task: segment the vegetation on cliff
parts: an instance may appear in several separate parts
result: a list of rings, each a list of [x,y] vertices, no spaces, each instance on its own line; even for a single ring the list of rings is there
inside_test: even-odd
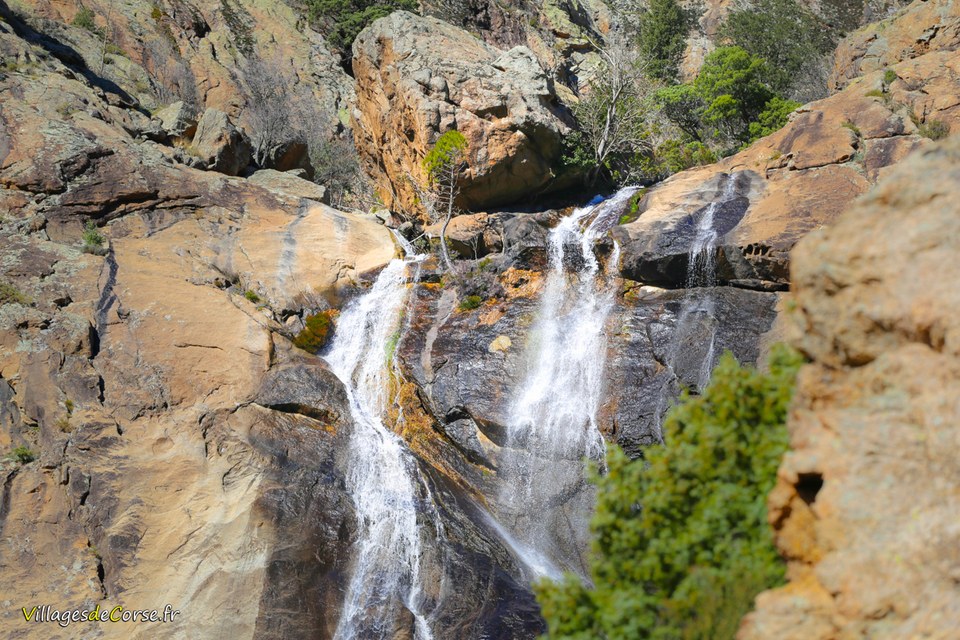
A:
[[[368,24],[397,10],[417,11],[419,4],[416,0],[306,0],[306,6],[309,18],[327,38],[332,45],[343,52],[345,58],[349,60],[349,51],[354,39]]]
[[[717,48],[706,58],[697,76],[679,84],[679,67],[689,30],[695,21],[675,0],[655,0],[645,9],[622,9],[621,17],[627,35],[611,37],[599,53],[604,63],[574,109],[581,130],[566,141],[565,163],[586,169],[592,181],[602,174],[614,184],[655,181],[693,166],[711,163],[784,126],[790,113],[803,102],[823,97],[826,85],[824,56],[835,44],[834,34],[818,22],[815,15],[792,0],[763,0],[754,7],[735,9],[720,29]],[[619,89],[625,76],[631,81],[626,89]]]
[[[772,352],[768,374],[741,365],[728,353],[721,358],[702,397],[685,394],[665,419],[664,434],[667,445],[647,448],[643,459],[632,461],[617,447],[609,448],[606,474],[593,476],[599,490],[596,511],[592,521],[593,547],[591,566],[592,589],[570,574],[561,582],[543,582],[536,587],[551,640],[582,640],[598,638],[648,638],[662,640],[733,638],[742,616],[749,611],[756,594],[783,581],[785,567],[775,548],[766,514],[766,498],[775,483],[777,467],[788,443],[785,421],[801,359],[797,353],[779,345]]]

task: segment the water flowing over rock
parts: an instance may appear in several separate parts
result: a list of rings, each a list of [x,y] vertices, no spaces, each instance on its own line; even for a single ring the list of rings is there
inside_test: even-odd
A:
[[[607,284],[593,247],[597,239],[613,224],[636,189],[624,189],[607,203],[581,208],[562,220],[549,234],[548,273],[543,287],[526,357],[527,371],[517,389],[508,419],[505,442],[499,458],[501,489],[498,504],[501,517],[526,547],[535,550],[534,568],[539,574],[559,578],[559,569],[588,573],[583,554],[587,543],[587,518],[592,508],[593,493],[585,478],[585,459],[602,463],[605,448],[597,419],[603,399],[608,316],[614,305],[615,288]],[[609,263],[617,264],[617,253],[615,249]]]
[[[419,212],[418,198],[411,180],[426,184],[420,163],[440,134],[454,128],[468,140],[468,168],[460,177],[460,205],[469,210],[505,204],[544,190],[553,177],[552,167],[560,156],[561,136],[567,131],[552,83],[531,52],[522,46],[503,52],[446,23],[400,11],[378,21],[362,32],[354,44],[353,70],[357,80],[357,146],[384,204],[393,209]]]
[[[423,488],[418,481],[416,465],[400,438],[385,427],[381,420],[387,405],[391,334],[395,333],[406,294],[403,261],[395,260],[382,271],[372,289],[348,308],[338,322],[337,337],[326,359],[347,389],[354,427],[349,439],[347,485],[361,523],[360,540],[353,552],[352,574],[346,589],[346,600],[335,638],[347,640],[358,637],[393,637],[407,634],[398,625],[396,606],[400,602],[413,619],[413,638],[427,640],[433,637],[426,619],[421,594],[421,533],[417,514],[430,503],[419,500],[418,494]]]
[[[682,172],[651,188],[639,203],[639,218],[613,230],[613,235],[623,248],[622,272],[625,277],[661,287],[678,288],[685,286],[696,219],[722,195],[728,174],[736,177],[735,194],[714,212],[718,234],[717,283],[758,290],[785,290],[789,283],[789,253],[798,240],[811,231],[829,224],[858,196],[866,192],[892,166],[917,149],[932,143],[922,135],[921,125],[938,120],[949,130],[960,128],[960,59],[953,52],[938,51],[903,61],[890,68],[898,78],[887,87],[883,71],[873,71],[831,97],[800,107],[784,128],[717,164]]]

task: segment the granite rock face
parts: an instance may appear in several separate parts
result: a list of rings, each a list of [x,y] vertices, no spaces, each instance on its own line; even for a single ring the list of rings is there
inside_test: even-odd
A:
[[[389,208],[419,213],[420,204],[413,183],[426,184],[421,162],[439,136],[450,129],[457,129],[468,140],[467,167],[460,177],[460,205],[468,211],[503,205],[544,190],[553,178],[552,168],[560,156],[561,137],[567,130],[553,85],[532,52],[521,46],[502,52],[449,24],[403,12],[396,12],[365,29],[354,43],[353,69],[357,82],[357,145],[369,174],[373,177],[380,197]]]
[[[834,91],[840,91],[857,78],[875,71],[885,69],[905,60],[914,59],[937,51],[954,52],[960,45],[960,4],[953,0],[917,0],[887,19],[866,26],[854,32],[841,41],[834,55],[834,65],[829,81],[829,88]]]
[[[791,449],[781,465],[776,486],[769,499],[770,519],[781,552],[788,561],[788,586],[759,595],[756,611],[747,618],[737,638],[744,640],[775,637],[789,639],[951,637],[960,623],[960,529],[957,525],[960,436],[959,430],[960,330],[955,286],[960,245],[960,145],[954,140],[914,155],[828,228],[798,243],[792,268],[795,304],[793,343],[813,360],[801,370],[795,404],[790,416]]]

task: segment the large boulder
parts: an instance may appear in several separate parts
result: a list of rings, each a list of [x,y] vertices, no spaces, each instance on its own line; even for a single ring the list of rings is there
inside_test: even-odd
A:
[[[790,422],[791,448],[780,467],[777,484],[769,498],[769,516],[781,554],[787,559],[790,585],[761,594],[737,638],[748,640],[771,638],[814,640],[855,637],[885,639],[954,637],[960,625],[960,530],[956,513],[960,510],[960,403],[960,299],[955,286],[960,274],[960,143],[955,140],[914,155],[826,230],[813,234],[796,247],[793,265],[796,307],[794,344],[813,360],[801,370]]]
[[[353,67],[357,83],[356,135],[359,151],[382,199],[392,209],[417,211],[420,205],[413,182],[425,183],[421,162],[441,133],[455,128],[468,139],[468,167],[460,177],[460,206],[472,210],[505,204],[543,190],[552,181],[552,168],[560,157],[562,135],[566,130],[552,83],[528,48],[519,47],[503,52],[442,21],[397,11],[367,28],[354,43]]]
[[[249,165],[252,155],[252,149],[248,140],[230,121],[226,114],[213,108],[207,108],[196,125],[196,132],[189,150],[203,161],[208,169],[232,176],[237,175]]]

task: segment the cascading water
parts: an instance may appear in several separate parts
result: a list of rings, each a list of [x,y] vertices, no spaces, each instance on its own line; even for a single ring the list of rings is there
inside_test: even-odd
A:
[[[671,369],[688,385],[701,392],[709,381],[715,359],[716,333],[718,322],[716,318],[716,301],[712,290],[716,285],[716,253],[719,236],[716,219],[719,208],[736,197],[736,177],[732,174],[725,178],[719,197],[706,206],[695,226],[694,235],[688,251],[688,263],[685,295],[677,321],[673,339],[668,353],[667,362]],[[665,396],[661,396],[656,414],[661,417],[664,409]]]
[[[420,257],[408,261],[394,260],[382,271],[372,288],[345,309],[338,323],[336,336],[326,360],[346,388],[354,427],[349,440],[347,484],[360,524],[359,538],[353,553],[352,573],[335,639],[391,638],[397,611],[403,606],[413,615],[417,640],[430,640],[432,636],[424,609],[425,599],[421,591],[422,536],[431,535],[418,524],[417,512],[428,507],[419,496],[429,494],[422,482],[415,462],[402,439],[384,425],[382,418],[387,406],[392,354],[407,290],[405,273],[409,264],[420,262]]]
[[[605,323],[614,303],[614,288],[605,285],[606,278],[594,252],[594,244],[613,224],[636,189],[625,189],[600,205],[578,209],[550,232],[548,251],[549,267],[528,353],[529,370],[512,407],[506,446],[500,456],[500,472],[503,482],[499,503],[501,516],[512,532],[511,547],[521,549],[528,565],[538,574],[556,577],[563,568],[585,573],[585,562],[579,555],[586,542],[587,520],[593,504],[593,491],[585,479],[584,457],[598,461],[603,460],[604,442],[597,426],[597,414],[601,404],[606,345]],[[618,261],[616,246],[607,264],[615,266]]]

